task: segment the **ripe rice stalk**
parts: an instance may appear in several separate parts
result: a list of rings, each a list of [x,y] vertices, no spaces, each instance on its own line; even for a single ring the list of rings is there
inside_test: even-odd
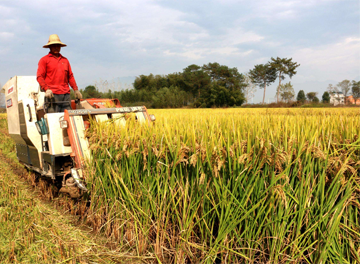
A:
[[[360,142],[358,137],[360,124],[359,109],[208,109],[186,110],[154,110],[158,120],[151,126],[141,126],[130,116],[125,127],[115,126],[111,122],[93,123],[87,134],[92,145],[93,160],[88,165],[90,173],[89,178],[90,196],[93,203],[88,214],[99,215],[102,228],[109,234],[116,233],[119,243],[123,243],[119,230],[112,226],[122,227],[124,236],[132,235],[139,254],[153,254],[163,262],[212,262],[216,261],[231,262],[358,262],[360,243],[359,236],[359,192]]]

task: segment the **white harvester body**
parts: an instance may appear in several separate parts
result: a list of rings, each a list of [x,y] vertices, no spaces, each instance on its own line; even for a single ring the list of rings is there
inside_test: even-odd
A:
[[[15,143],[18,160],[28,168],[33,170],[42,176],[47,177],[59,185],[60,191],[69,193],[74,198],[79,197],[81,190],[86,191],[84,184],[84,174],[83,169],[85,160],[89,160],[91,156],[88,141],[85,135],[85,131],[91,119],[101,122],[105,122],[109,119],[114,119],[113,124],[123,126],[126,122],[125,117],[126,113],[134,113],[139,123],[150,123],[155,120],[154,116],[148,114],[146,107],[122,107],[117,99],[92,99],[82,100],[76,103],[72,100],[71,105],[72,110],[67,110],[63,113],[48,113],[47,104],[44,100],[45,93],[40,88],[35,76],[14,76],[3,87],[7,112],[8,128],[9,133]],[[114,108],[104,108],[109,102],[113,103]]]
[[[63,142],[62,131],[59,125],[59,118],[63,117],[65,113],[45,113],[44,106],[44,99],[45,93],[41,91],[40,87],[35,76],[15,76],[8,81],[4,86],[6,107],[7,111],[8,127],[9,135],[15,140],[18,159],[28,167],[40,173],[48,172],[48,168],[43,159],[41,154],[58,155],[69,155],[72,151],[70,146],[64,146]],[[43,117],[47,121],[50,132],[48,135],[43,136],[37,131],[36,122]],[[44,150],[44,143],[47,143],[49,147],[47,150]]]

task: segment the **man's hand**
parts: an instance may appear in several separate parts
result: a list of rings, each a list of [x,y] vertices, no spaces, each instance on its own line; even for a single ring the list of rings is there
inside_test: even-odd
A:
[[[45,96],[46,97],[50,99],[54,97],[52,90],[48,89],[47,91],[46,89]]]
[[[78,89],[77,91],[76,89],[75,94],[76,99],[82,99],[82,95],[80,91]]]

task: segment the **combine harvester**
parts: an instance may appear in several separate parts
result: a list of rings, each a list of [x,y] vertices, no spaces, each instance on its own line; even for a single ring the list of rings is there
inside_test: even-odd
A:
[[[89,144],[84,132],[90,125],[90,119],[100,122],[113,119],[115,125],[126,125],[125,115],[133,112],[138,123],[151,124],[155,119],[154,115],[149,115],[145,106],[131,107],[121,107],[119,99],[97,99],[71,100],[71,110],[67,110],[63,113],[50,113],[52,105],[44,101],[45,93],[41,91],[35,76],[15,76],[6,83],[3,88],[5,95],[9,133],[15,142],[18,160],[27,168],[51,180],[58,187],[60,192],[67,193],[73,198],[79,198],[86,190],[86,180],[83,173],[84,161],[90,159]],[[114,108],[106,108],[106,105],[114,105]]]

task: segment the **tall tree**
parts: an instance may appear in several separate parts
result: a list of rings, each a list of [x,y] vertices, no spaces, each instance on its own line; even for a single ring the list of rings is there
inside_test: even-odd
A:
[[[297,97],[297,101],[302,102],[300,103],[305,103],[306,99],[305,92],[302,90],[301,89],[298,93]]]
[[[210,88],[203,93],[202,92],[201,98],[195,102],[195,106],[204,107],[214,107],[235,106],[240,106],[245,101],[243,93],[238,89],[232,90],[226,87],[221,85],[216,81],[215,81],[210,84]]]
[[[285,79],[285,75],[288,75],[290,78],[291,79],[293,75],[294,75],[298,72],[295,71],[297,67],[301,66],[295,62],[292,61],[292,58],[286,59],[288,58],[281,58],[277,57],[275,60],[272,56],[271,58],[271,62],[270,63],[272,67],[276,69],[276,72],[279,79],[279,84],[278,88],[279,88],[281,84],[281,80],[283,80]],[[277,91],[277,102],[279,99],[279,91]]]
[[[293,87],[290,82],[289,83],[283,84],[280,85],[280,95],[283,101],[289,102],[293,99],[295,95],[295,91],[294,91]]]
[[[86,98],[99,98],[101,95],[101,93],[97,90],[95,86],[91,85],[88,85],[85,89],[83,93],[83,97]]]
[[[354,79],[352,82],[352,94],[355,101],[355,105],[357,100],[358,99],[360,98],[360,81],[356,82]]]
[[[348,80],[344,80],[340,82],[337,85],[344,95],[345,99],[345,104],[347,104],[347,96],[351,89],[351,82]]]
[[[141,75],[137,77],[136,77],[134,82],[133,85],[136,90],[147,90],[148,86],[149,88],[150,80],[150,74],[149,77],[145,75]]]
[[[216,81],[218,85],[223,86],[228,89],[233,90],[239,90],[241,91],[244,87],[245,86],[243,74],[239,73],[237,69],[238,68],[228,68],[230,67],[223,65],[218,64],[220,63],[214,62],[216,63],[212,63],[204,64],[202,68],[204,72],[208,74],[209,75],[212,82]]]
[[[261,64],[255,65],[253,69],[249,71],[249,75],[253,83],[257,84],[260,88],[264,88],[263,101],[263,105],[265,101],[266,86],[272,83],[276,80],[277,77],[275,68],[271,67],[270,63],[266,63],[268,64]]]
[[[234,105],[239,106],[244,102],[244,98],[243,89],[246,85],[244,80],[244,76],[238,72],[237,68],[230,68],[227,66],[215,62],[213,63],[204,64],[201,69],[196,65],[191,65],[184,70],[184,76],[185,84],[188,80],[189,84],[186,85],[189,87],[191,83],[195,88],[200,87],[198,90],[199,96],[193,106],[207,107],[234,106]]]
[[[319,100],[316,95],[317,95],[317,92],[310,92],[306,94],[307,97],[309,101],[314,102],[316,101],[317,98],[317,102]]]
[[[325,91],[322,96],[322,102],[325,103],[329,103],[330,101],[330,96],[329,92]]]
[[[174,72],[176,73],[171,73],[166,76],[167,78],[167,82],[169,87],[174,86],[179,87],[180,90],[186,90],[183,73],[179,72]]]
[[[328,90],[329,94],[338,93],[339,91],[338,87],[333,85],[334,84],[329,84],[327,88],[327,92]]]
[[[200,66],[193,64],[188,66],[188,67],[184,69],[183,74],[184,87],[185,91],[191,92],[194,96],[196,96],[200,97],[201,95],[201,91],[207,89],[210,83],[210,77]]]

